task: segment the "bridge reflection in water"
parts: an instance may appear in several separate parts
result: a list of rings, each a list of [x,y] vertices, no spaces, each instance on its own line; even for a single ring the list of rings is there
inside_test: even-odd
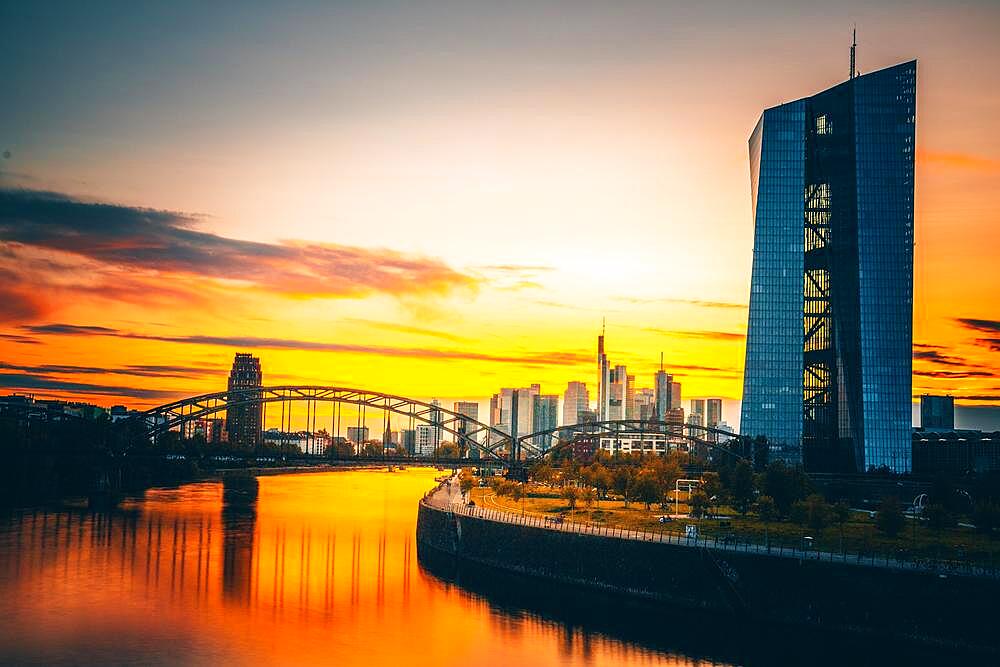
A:
[[[155,491],[111,514],[92,514],[73,511],[15,511],[0,519],[0,663],[197,663],[370,665],[374,664],[441,665],[477,662],[483,664],[650,663],[674,658],[647,646],[602,635],[588,635],[583,644],[578,630],[529,614],[493,609],[479,597],[425,572],[418,563],[414,536],[417,501],[440,472],[414,469],[401,472],[342,472],[263,477],[256,502],[224,504],[221,483],[202,483]]]
[[[453,563],[418,558],[414,537],[417,499],[433,484],[433,469],[401,472],[345,472],[263,477],[256,501],[224,503],[221,483],[193,484],[170,490],[157,490],[111,514],[37,510],[7,514],[0,525],[0,663],[146,663],[416,665],[694,664],[771,664],[788,642],[774,642],[742,623],[725,625],[685,613],[671,614],[492,573],[455,569]],[[826,658],[806,648],[822,664]]]

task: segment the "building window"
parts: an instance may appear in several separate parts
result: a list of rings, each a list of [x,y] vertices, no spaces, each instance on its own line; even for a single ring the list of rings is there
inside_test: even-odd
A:
[[[832,124],[826,114],[816,116],[815,121],[816,135],[828,135],[832,134]]]

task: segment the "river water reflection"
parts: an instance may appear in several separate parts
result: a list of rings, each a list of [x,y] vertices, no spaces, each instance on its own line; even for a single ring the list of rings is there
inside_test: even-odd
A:
[[[110,514],[22,510],[3,518],[0,531],[0,664],[280,664],[397,665],[744,664],[743,639],[704,621],[626,610],[619,603],[495,575],[459,572],[418,563],[415,532],[417,502],[439,473],[426,468],[401,471],[355,471],[261,477],[258,501],[246,506],[226,506],[220,483],[199,483],[168,490],[154,490]]]
[[[435,470],[412,469],[400,472],[372,471],[301,474],[260,478],[259,500],[250,506],[224,508],[220,483],[199,483],[168,490],[154,490],[112,514],[41,511],[18,512],[3,519],[0,538],[0,663],[73,664],[336,664],[340,665],[559,664],[645,664],[674,661],[670,656],[608,637],[582,636],[541,617],[491,607],[485,599],[424,571],[416,559],[415,526],[417,499],[434,484]]]

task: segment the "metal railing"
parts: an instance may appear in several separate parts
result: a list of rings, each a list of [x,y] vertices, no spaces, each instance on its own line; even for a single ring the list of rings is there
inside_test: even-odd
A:
[[[836,552],[809,549],[778,543],[761,544],[733,538],[720,538],[713,536],[691,536],[667,530],[655,532],[635,530],[605,525],[558,520],[553,517],[517,513],[462,504],[448,504],[446,511],[475,518],[515,525],[598,537],[658,543],[731,552],[844,564],[886,568],[903,571],[932,573],[942,575],[961,575],[1000,579],[1000,570],[995,567],[948,561],[902,558],[889,555]],[[449,482],[445,480],[424,496],[425,501]]]

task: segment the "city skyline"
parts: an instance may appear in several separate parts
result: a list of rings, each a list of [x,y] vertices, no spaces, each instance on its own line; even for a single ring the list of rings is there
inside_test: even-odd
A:
[[[134,2],[0,1],[0,449],[0,617],[0,664],[453,665],[714,665],[969,664],[1000,655],[994,609],[1000,586],[1000,203],[1000,27],[997,0],[810,1],[551,0],[547,2]]]
[[[978,131],[996,104],[975,91],[990,89],[993,71],[974,83],[963,72],[966,57],[988,58],[998,48],[987,38],[997,10],[973,3],[966,14],[942,13],[937,30],[915,51],[905,27],[926,20],[933,7],[895,14],[893,28],[855,6],[811,33],[813,61],[780,59],[806,48],[793,37],[766,33],[773,51],[750,55],[736,70],[718,33],[696,44],[684,35],[709,23],[711,10],[697,10],[669,24],[658,9],[639,4],[603,29],[602,39],[624,43],[642,37],[622,55],[575,59],[592,37],[587,23],[605,18],[596,7],[575,13],[551,46],[530,27],[535,15],[518,12],[502,25],[501,37],[549,57],[546,71],[532,71],[527,62],[490,63],[509,85],[487,84],[434,52],[421,52],[424,36],[402,39],[363,73],[384,84],[384,94],[367,96],[340,79],[309,94],[303,64],[344,62],[341,51],[295,51],[268,64],[269,72],[289,74],[283,98],[305,102],[299,113],[269,114],[235,104],[252,91],[240,77],[178,116],[186,85],[200,93],[227,73],[217,68],[194,80],[194,64],[174,58],[190,37],[169,36],[148,53],[149,64],[165,73],[148,98],[164,104],[155,111],[119,99],[136,82],[120,67],[107,68],[107,88],[91,91],[62,86],[52,61],[17,58],[31,46],[16,36],[4,45],[13,90],[26,102],[0,111],[11,134],[0,138],[0,269],[4,277],[0,323],[0,389],[145,408],[220,386],[236,349],[262,357],[274,381],[366,386],[418,397],[485,402],[496,387],[538,383],[560,393],[568,380],[586,380],[594,397],[592,336],[606,314],[616,360],[646,388],[665,350],[667,371],[684,384],[684,395],[740,399],[752,241],[745,143],[760,109],[846,79],[849,24],[859,22],[859,69],[865,73],[917,55],[921,60],[918,118],[913,406],[920,393],[955,394],[958,407],[998,403],[995,353],[997,276],[990,269],[996,230],[988,194],[1000,171],[998,140]],[[426,71],[440,73],[439,85],[405,85],[402,54],[423,53]],[[4,22],[42,30],[45,10],[21,8]],[[240,44],[220,39],[190,55],[238,57]],[[135,49],[143,28],[109,36],[109,46]],[[246,26],[278,35],[305,27],[299,20]],[[450,46],[469,57],[489,55],[471,40],[455,39]],[[105,51],[82,52],[78,68],[107,65]],[[294,129],[327,114],[316,142]],[[444,203],[440,210],[418,207],[403,215],[418,193]],[[672,65],[680,48],[700,65],[692,71]],[[407,122],[400,103],[422,109],[422,125]],[[393,206],[362,206],[376,187]],[[547,75],[566,83],[563,94],[545,93]],[[458,179],[449,165],[460,150],[466,177]],[[376,21],[368,30],[393,35],[396,28]],[[461,14],[427,28],[436,36]],[[954,50],[954,33],[962,31],[965,53]],[[485,246],[479,229],[499,230]],[[229,131],[213,105],[228,109]],[[101,36],[93,17],[79,18]],[[336,182],[340,198],[323,194]],[[594,273],[602,262],[617,270]]]

